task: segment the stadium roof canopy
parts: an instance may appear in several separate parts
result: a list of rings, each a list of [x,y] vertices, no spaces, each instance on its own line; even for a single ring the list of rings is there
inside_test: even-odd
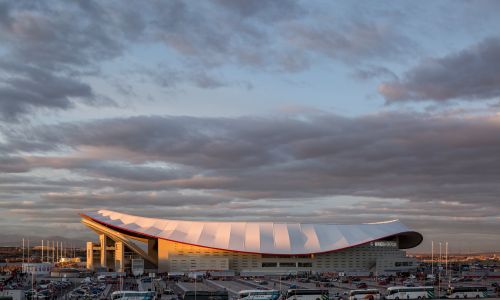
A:
[[[217,249],[240,252],[279,255],[300,255],[330,252],[355,246],[390,237],[398,237],[400,248],[405,249],[414,247],[420,244],[423,238],[421,234],[408,228],[398,220],[385,222],[349,225],[345,224],[260,222],[222,222],[174,220],[140,217],[107,210],[98,210],[100,211],[81,214],[82,217],[131,235],[149,238],[158,238],[185,244]]]

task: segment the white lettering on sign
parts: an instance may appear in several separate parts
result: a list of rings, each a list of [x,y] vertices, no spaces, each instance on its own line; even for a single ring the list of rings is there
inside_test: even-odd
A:
[[[380,247],[397,247],[397,242],[393,241],[374,241],[376,242],[371,242],[371,246]]]

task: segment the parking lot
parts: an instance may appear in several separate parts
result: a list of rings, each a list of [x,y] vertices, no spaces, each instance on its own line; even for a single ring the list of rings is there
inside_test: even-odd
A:
[[[84,278],[39,278],[32,283],[31,278],[24,276],[11,280],[10,287],[21,286],[25,291],[28,299],[37,297],[41,299],[109,299],[112,292],[117,290],[154,291],[161,293],[168,288],[174,291],[174,298],[181,297],[187,291],[227,291],[230,299],[237,299],[239,291],[246,290],[279,290],[284,296],[288,289],[326,289],[329,293],[329,298],[333,300],[348,299],[349,291],[359,289],[378,289],[381,295],[386,295],[388,286],[423,286],[428,285],[428,281],[418,279],[413,277],[409,278],[398,277],[390,278],[355,277],[345,278],[318,277],[304,278],[298,278],[291,276],[266,276],[254,278],[241,278],[237,276],[223,279],[211,279],[204,276],[195,281],[191,278],[186,277],[174,280],[169,280],[165,277],[151,278],[145,276],[141,278],[127,277],[122,279],[118,278],[100,278],[96,276]],[[440,285],[434,286],[435,298],[444,297],[449,284],[455,286],[483,286],[488,287],[488,294],[490,298],[498,297],[497,291],[493,285],[500,282],[500,279],[486,279],[482,278],[474,279],[463,278],[451,280],[449,281],[443,279]]]
[[[231,297],[236,297],[240,291],[245,290],[249,290],[256,289],[255,285],[249,283],[245,283],[245,281],[233,280],[227,281],[229,280],[209,280],[212,284],[220,287],[227,290],[229,293]]]
[[[336,279],[320,281],[301,278],[294,278],[286,280],[282,280],[278,277],[266,277],[255,279],[237,279],[222,281],[212,281],[218,285],[226,289],[230,294],[230,296],[236,296],[239,291],[251,289],[273,289],[282,291],[283,295],[289,288],[308,289],[326,289],[329,291],[330,299],[347,299],[348,291],[359,289],[378,289],[382,295],[385,295],[389,286],[398,286],[405,285],[424,286],[426,282],[423,280],[405,280],[396,278],[388,284],[376,278],[351,278],[348,280]],[[484,279],[486,280],[469,281],[452,284],[453,285],[487,286],[489,291],[489,297],[492,298],[498,297],[492,284],[498,281],[494,279]],[[448,286],[448,282],[441,281],[441,285],[435,285],[435,293],[436,297],[445,297]]]

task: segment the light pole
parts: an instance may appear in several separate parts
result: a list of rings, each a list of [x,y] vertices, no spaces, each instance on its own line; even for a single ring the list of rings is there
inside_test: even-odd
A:
[[[434,278],[434,243],[435,242],[431,241],[431,273]]]
[[[448,287],[450,284],[450,275],[448,269],[448,242],[446,242],[445,245],[445,263],[446,275],[448,278]]]
[[[438,286],[438,297],[441,298],[441,271],[442,265],[441,267],[442,253],[442,244],[443,243],[439,242],[439,258],[438,273],[439,277]]]
[[[279,284],[280,296],[282,292],[281,279],[281,274],[279,277]]]

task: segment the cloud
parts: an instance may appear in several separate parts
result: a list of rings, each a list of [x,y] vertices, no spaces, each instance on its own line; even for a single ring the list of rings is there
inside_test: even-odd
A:
[[[246,18],[251,17],[255,17],[260,20],[275,22],[275,21],[293,17],[297,17],[300,13],[304,13],[306,10],[299,5],[298,1],[292,0],[288,0],[277,2],[271,0],[257,1],[252,1],[238,0],[234,1],[228,0],[216,0],[215,3],[228,10],[236,12],[238,15]]]
[[[346,62],[357,64],[368,59],[389,57],[393,58],[408,54],[415,47],[410,39],[395,30],[392,25],[381,23],[355,22],[347,24],[340,24],[332,20],[333,25],[318,24],[311,26],[305,26],[301,25],[292,27],[288,35],[290,43],[304,50],[316,54],[320,54],[333,59],[339,59]]]
[[[21,115],[31,112],[34,107],[52,109],[67,109],[73,106],[73,99],[85,99],[86,104],[95,104],[97,99],[90,86],[70,77],[60,76],[40,68],[27,66],[14,65],[0,62],[0,69],[10,75],[2,77],[3,83],[0,87],[0,118],[12,121]]]
[[[439,58],[428,58],[403,74],[402,78],[382,83],[379,87],[379,91],[389,103],[408,101],[430,101],[443,102],[452,100],[481,101],[500,97],[500,39],[496,37],[488,38],[473,46],[458,52],[449,54]]]
[[[410,18],[415,15],[435,16],[427,6],[376,4],[377,8],[340,3],[332,6],[298,1],[236,1],[216,0],[200,2],[173,1],[159,2],[107,2],[51,0],[35,4],[17,1],[0,3],[0,194],[0,217],[10,232],[27,226],[68,231],[78,227],[78,211],[108,208],[149,216],[235,219],[312,220],[346,222],[378,221],[398,217],[431,232],[431,226],[443,226],[441,233],[456,232],[445,222],[464,222],[456,227],[469,234],[477,227],[489,241],[495,232],[484,231],[485,226],[498,227],[500,123],[497,115],[437,110],[429,113],[393,112],[346,117],[317,110],[294,109],[276,117],[201,117],[146,115],[101,118],[110,111],[87,107],[118,104],[121,110],[110,110],[115,117],[134,114],[121,97],[134,101],[133,109],[150,111],[158,102],[142,106],[143,92],[155,99],[173,100],[173,106],[160,105],[173,113],[190,106],[164,94],[166,89],[240,87],[253,78],[265,85],[272,75],[274,84],[304,82],[313,88],[331,79],[320,72],[342,70],[360,79],[386,80],[379,88],[388,103],[409,101],[490,100],[498,99],[499,39],[494,37],[458,52],[423,61],[398,77],[393,71],[402,68],[396,64],[421,50],[415,41],[427,41],[413,31],[423,24]],[[229,88],[215,95],[217,103],[226,103],[237,93]],[[452,18],[438,18],[443,25],[439,34],[455,28]],[[278,78],[319,65],[320,73],[306,71],[298,78]],[[262,99],[294,108],[301,105],[284,103],[291,96],[277,92],[286,99]],[[52,112],[68,111],[62,123]],[[200,98],[198,89],[185,98]],[[119,90],[120,97],[114,97],[113,88]],[[96,120],[86,118],[97,111]],[[334,72],[333,81],[343,77]],[[47,226],[47,219],[58,221]],[[208,94],[203,101],[215,99]]]
[[[359,64],[375,60],[406,55],[415,47],[412,41],[383,18],[367,22],[362,17],[343,20],[333,15],[324,16],[297,1],[233,1],[217,0],[202,2],[169,1],[165,2],[147,2],[133,1],[124,6],[117,2],[94,2],[90,1],[70,2],[54,0],[34,5],[12,2],[4,3],[0,8],[0,39],[2,43],[0,50],[0,96],[1,120],[9,122],[32,118],[39,111],[58,111],[69,110],[78,105],[110,105],[123,100],[110,93],[103,81],[120,93],[130,96],[143,89],[141,81],[130,79],[139,72],[147,74],[146,83],[172,89],[191,85],[203,89],[214,89],[230,85],[251,86],[246,77],[236,78],[233,68],[250,72],[293,73],[304,71],[319,61],[352,63]],[[136,60],[140,66],[123,67]],[[144,57],[152,48],[155,56]],[[166,71],[157,70],[158,65],[166,67]],[[333,19],[332,25],[324,25]]]
[[[424,114],[389,113],[353,118],[321,113],[296,118],[210,118],[145,116],[43,126],[24,131],[21,137],[14,131],[7,133],[3,149],[10,149],[11,155],[5,158],[5,169],[20,172],[39,168],[66,169],[86,177],[103,179],[102,188],[109,186],[123,191],[146,190],[174,190],[179,189],[208,190],[218,195],[246,199],[296,199],[337,195],[408,199],[412,201],[457,201],[461,203],[490,204],[497,201],[498,185],[499,120],[497,116],[465,118]],[[26,156],[25,151],[45,151],[51,146],[53,151],[67,148],[73,159],[64,154],[59,157]]]
[[[127,16],[133,25],[134,17],[127,13],[127,9],[118,7],[111,12],[108,7],[101,7],[88,3],[67,3],[56,1],[49,1],[36,6],[24,5],[20,3],[10,3],[3,6],[4,21],[0,27],[0,35],[5,42],[4,46],[11,50],[9,56],[26,64],[33,64],[41,67],[53,69],[77,65],[82,66],[92,65],[97,61],[115,57],[123,51],[122,37],[126,34],[121,28],[125,23],[123,19]],[[127,32],[133,32],[129,26]]]
[[[366,80],[374,78],[384,78],[397,79],[397,76],[392,71],[385,67],[381,66],[368,66],[360,68],[359,68],[354,71],[353,75],[357,78],[364,80]]]
[[[132,31],[115,25],[125,23],[118,20],[125,17],[124,9],[116,9],[111,18],[106,18],[105,8],[95,7],[90,4],[63,3],[51,0],[36,6],[24,5],[20,3],[4,3],[0,9],[1,20],[0,25],[0,40],[2,40],[2,56],[0,60],[0,77],[2,81],[0,88],[0,120],[14,121],[39,109],[52,110],[66,110],[71,108],[77,103],[94,105],[111,104],[106,96],[96,95],[91,86],[82,80],[82,76],[98,72],[98,62],[113,58],[121,54],[124,48],[123,41],[126,35],[121,29],[126,29],[129,35]]]
[[[5,173],[12,173],[27,172],[32,166],[26,162],[23,158],[18,157],[4,156],[0,156],[0,172]]]

